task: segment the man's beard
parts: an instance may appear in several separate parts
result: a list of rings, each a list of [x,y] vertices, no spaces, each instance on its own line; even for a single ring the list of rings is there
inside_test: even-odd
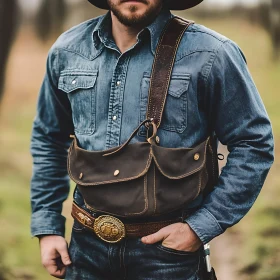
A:
[[[134,14],[129,17],[122,13],[121,9],[117,8],[119,7],[113,3],[109,0],[108,0],[108,4],[110,8],[110,9],[119,22],[126,26],[146,26],[152,22],[156,17],[161,9],[161,5],[159,6],[153,6],[148,9],[147,9],[145,13],[141,15]],[[137,11],[137,7],[133,5],[132,4],[129,8],[129,9],[132,14],[136,12]],[[147,5],[149,3],[145,0],[139,0],[142,2]]]

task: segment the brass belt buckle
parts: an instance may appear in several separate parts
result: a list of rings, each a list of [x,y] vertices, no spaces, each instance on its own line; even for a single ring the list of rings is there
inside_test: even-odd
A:
[[[116,243],[123,239],[125,236],[125,227],[124,225],[119,219],[112,216],[106,215],[102,215],[95,219],[94,224],[94,231],[97,235],[100,238],[104,241],[108,242],[109,243]]]

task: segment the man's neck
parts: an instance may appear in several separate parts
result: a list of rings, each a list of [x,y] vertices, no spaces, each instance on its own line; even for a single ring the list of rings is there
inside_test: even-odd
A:
[[[137,34],[145,27],[141,26],[132,26],[134,27],[124,25],[119,21],[118,20],[113,13],[111,13],[112,23],[112,35],[114,39],[116,44],[121,52],[122,53],[123,53],[133,46],[136,42],[137,40]]]

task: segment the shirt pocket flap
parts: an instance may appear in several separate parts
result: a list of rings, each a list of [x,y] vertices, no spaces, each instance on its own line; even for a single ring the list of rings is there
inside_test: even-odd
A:
[[[173,73],[172,76],[172,78],[170,82],[169,89],[168,93],[172,96],[176,98],[180,98],[183,93],[187,91],[190,83],[190,74],[177,73]]]
[[[95,84],[97,77],[98,71],[82,72],[77,72],[63,71],[60,76],[59,79],[58,88],[63,91],[67,93],[70,93],[78,89],[86,89],[93,88]]]

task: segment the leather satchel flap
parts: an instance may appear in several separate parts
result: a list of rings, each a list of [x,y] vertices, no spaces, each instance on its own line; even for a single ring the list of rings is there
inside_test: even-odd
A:
[[[206,160],[206,151],[209,140],[209,137],[207,140],[197,146],[193,148],[166,148],[158,146],[152,146],[153,157],[158,168],[161,173],[166,177],[170,179],[180,179],[191,175],[201,170],[205,166]]]
[[[119,152],[108,156],[103,156],[104,154],[116,150],[117,148],[104,151],[88,151],[78,147],[76,138],[74,140],[70,148],[68,156],[68,172],[72,180],[76,183],[83,186],[90,186],[113,183],[135,179],[145,175],[149,168],[152,158],[150,144],[146,142],[137,143],[129,145]]]

